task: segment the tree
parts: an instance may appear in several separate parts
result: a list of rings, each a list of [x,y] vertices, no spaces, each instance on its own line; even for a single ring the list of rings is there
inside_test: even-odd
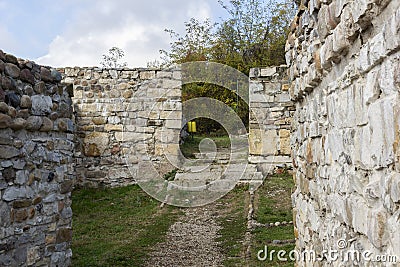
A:
[[[165,30],[170,36],[172,40],[170,44],[170,51],[160,50],[161,55],[164,65],[169,65],[172,63],[181,63],[193,61],[201,61],[212,60],[211,51],[214,44],[216,23],[213,23],[208,19],[200,21],[192,17],[188,22],[185,22],[185,35],[183,36],[170,29]]]
[[[258,66],[267,66],[285,64],[285,53],[284,49],[289,27],[296,10],[296,1],[290,0],[229,0],[226,4],[223,0],[219,0],[220,5],[228,12],[228,18],[218,23],[213,23],[208,19],[204,21],[200,21],[194,18],[185,23],[185,34],[181,35],[170,29],[165,30],[169,33],[172,40],[170,44],[170,51],[160,50],[164,66],[173,63],[180,63],[192,61],[203,61],[205,60],[217,62],[228,65],[248,74],[250,68]]]
[[[243,1],[235,0],[230,0],[226,5],[222,0],[218,0],[222,7],[227,11],[229,15],[228,19],[219,24],[217,35],[218,37],[217,43],[218,45],[214,51],[216,53],[215,58],[218,58],[219,62],[227,64],[247,74],[250,68],[260,66],[280,65],[285,63],[285,53],[284,49],[289,27],[295,11],[295,2],[287,0],[247,0]]]
[[[246,74],[249,73],[250,68],[255,67],[285,64],[285,43],[291,21],[294,16],[296,6],[293,0],[230,0],[226,3],[219,0],[220,5],[228,12],[228,18],[218,23],[214,23],[209,20],[201,21],[193,18],[185,23],[185,34],[181,35],[172,30],[165,30],[171,35],[170,51],[161,50],[164,67],[174,63],[181,63],[193,61],[212,61],[231,66]],[[235,92],[221,88],[215,85],[201,83],[184,85],[182,89],[182,101],[198,97],[212,97],[223,102],[231,107],[241,118],[244,124],[248,125],[248,105],[242,100],[237,101]],[[207,122],[207,126],[201,129],[207,133],[218,128],[216,124]]]
[[[117,47],[113,47],[108,50],[108,55],[105,54],[101,57],[103,57],[103,61],[101,63],[104,68],[122,68],[127,66],[127,63],[125,62],[121,63],[119,62],[124,56],[124,51],[121,49]]]

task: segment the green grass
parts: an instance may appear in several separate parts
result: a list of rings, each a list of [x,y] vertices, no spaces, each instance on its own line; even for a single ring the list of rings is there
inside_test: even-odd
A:
[[[220,243],[224,256],[225,254],[224,266],[245,266],[245,248],[243,243],[247,227],[247,209],[249,201],[248,186],[243,185],[239,185],[225,196],[217,202],[220,212],[218,220],[222,228],[219,232],[220,237],[216,240]]]
[[[266,178],[263,184],[257,191],[255,202],[256,209],[255,216],[256,220],[261,223],[272,223],[285,221],[288,222],[293,220],[293,217],[291,201],[291,191],[294,186],[293,180],[291,176],[286,173],[282,174],[276,174],[273,176]]]
[[[185,139],[183,144],[180,145],[180,148],[183,155],[187,158],[194,158],[194,154],[200,152],[199,149],[199,145],[202,139],[207,138],[209,138],[213,140],[218,148],[230,148],[230,141],[229,136],[226,135],[222,136],[213,136],[197,135],[193,135],[193,138],[190,136]]]
[[[291,191],[294,185],[291,175],[285,173],[283,174],[277,174],[266,179],[261,187],[260,186],[256,192],[255,199],[255,219],[260,223],[266,224],[285,221],[288,222],[293,220],[291,201]],[[294,266],[294,262],[290,261],[286,262],[280,261],[277,257],[277,253],[273,254],[272,261],[269,260],[269,255],[267,261],[261,261],[257,259],[257,254],[259,250],[263,250],[267,245],[269,253],[273,250],[278,251],[283,250],[287,253],[285,257],[289,258],[288,253],[295,248],[294,244],[275,245],[271,244],[273,240],[287,240],[294,239],[294,232],[293,225],[283,225],[276,227],[258,227],[252,231],[251,257],[250,262],[250,266]]]
[[[107,189],[80,189],[73,192],[73,197],[72,207],[74,211],[73,224],[73,240],[72,244],[73,254],[72,266],[142,266],[153,245],[162,241],[168,228],[173,224],[181,213],[179,209],[168,206],[160,209],[157,201],[150,197],[137,186],[128,186],[123,188]]]
[[[74,211],[73,224],[74,235],[72,244],[73,254],[72,266],[142,266],[149,254],[157,243],[164,241],[167,230],[179,217],[182,213],[181,209],[175,207],[167,206],[161,209],[158,201],[150,197],[137,186],[128,186],[128,187],[109,189],[83,189],[75,190],[72,195],[73,200],[72,207]],[[280,262],[275,253],[273,261],[259,261],[256,253],[267,245],[269,250],[284,250],[288,252],[294,248],[294,244],[280,245],[271,245],[272,240],[286,240],[294,238],[293,225],[288,225],[276,227],[258,227],[251,232],[251,254],[249,259],[245,257],[247,246],[244,242],[247,229],[247,217],[249,201],[248,185],[239,185],[225,196],[214,203],[217,207],[215,218],[221,226],[218,241],[225,257],[224,266],[230,267],[243,266],[293,266],[293,262]],[[267,178],[264,183],[255,193],[255,217],[259,223],[272,223],[292,220],[292,215],[290,195],[293,184],[291,177],[285,174]]]

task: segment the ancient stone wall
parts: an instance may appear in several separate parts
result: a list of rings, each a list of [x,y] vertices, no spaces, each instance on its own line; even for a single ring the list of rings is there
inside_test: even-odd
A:
[[[257,165],[264,175],[273,172],[276,167],[284,168],[291,167],[290,146],[290,130],[292,118],[294,111],[294,103],[290,100],[288,79],[286,66],[279,67],[259,68],[251,69],[249,86],[250,110],[249,140],[250,148],[249,162]]]
[[[296,110],[293,121],[292,145],[297,189],[293,195],[298,251],[315,250],[320,257],[323,250],[331,250],[363,252],[372,252],[371,259],[376,255],[395,255],[400,261],[400,101],[399,97],[400,83],[400,1],[376,0],[311,0],[302,2],[299,13],[293,23],[287,45],[287,61],[290,66],[290,78],[293,82],[289,92],[296,103]],[[312,266],[354,266],[354,261],[330,260],[326,258],[320,263],[314,262]],[[360,257],[360,266],[378,266],[367,263],[368,258]],[[385,263],[379,266],[395,266]],[[347,242],[338,243],[341,238]],[[299,266],[306,266],[301,260]]]
[[[74,128],[71,97],[72,91],[60,84],[61,75],[53,69],[39,66],[32,62],[18,59],[11,55],[5,54],[0,49],[0,232],[0,266],[69,266],[72,254],[70,248],[72,232],[71,227],[72,213],[71,208],[71,193],[74,176],[73,156],[74,144]]]
[[[89,68],[65,68],[58,70],[62,73],[64,83],[73,84],[74,96],[73,100],[76,117],[78,142],[75,156],[76,160],[77,183],[81,185],[96,186],[121,186],[136,183],[139,165],[142,161],[151,161],[162,174],[174,168],[169,165],[165,155],[167,151],[176,155],[179,148],[179,136],[181,125],[182,110],[181,99],[181,74],[179,69],[175,68],[170,70],[142,69],[111,69]]]

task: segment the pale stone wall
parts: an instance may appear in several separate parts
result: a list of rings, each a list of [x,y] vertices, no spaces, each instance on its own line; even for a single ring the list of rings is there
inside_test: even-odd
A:
[[[75,174],[73,163],[74,137],[74,128],[71,97],[72,91],[60,84],[61,76],[56,70],[46,67],[42,67],[32,62],[18,59],[11,55],[5,54],[0,49],[0,266],[69,266],[72,254],[70,248],[72,232],[71,227],[72,212],[71,207],[71,191]]]
[[[167,163],[165,152],[176,154],[170,149],[179,150],[179,134],[181,126],[182,111],[181,96],[181,74],[178,68],[169,70],[147,69],[117,69],[79,68],[60,68],[65,83],[73,84],[74,96],[73,100],[76,117],[78,141],[75,157],[76,157],[77,182],[81,185],[96,186],[121,186],[136,183],[139,165],[142,161],[150,161],[163,173],[174,168]]]
[[[400,259],[400,124],[400,101],[399,97],[400,83],[400,1],[370,0],[311,0],[304,1],[292,26],[287,45],[287,61],[290,66],[291,96],[296,103],[296,111],[293,121],[294,132],[291,139],[293,148],[295,173],[297,188],[293,195],[298,251],[314,250],[321,255],[322,251],[338,249],[337,242],[341,238],[349,241],[346,248],[361,252],[369,250],[375,255],[396,255]],[[306,266],[354,266],[354,261],[344,262],[339,259],[329,263],[326,259]],[[361,258],[360,266],[371,266]],[[378,266],[395,266],[387,263]],[[299,262],[299,266],[305,266],[304,262]]]
[[[294,103],[290,100],[288,79],[286,66],[278,66],[280,67],[258,68],[254,68],[250,70],[249,93],[250,105],[249,146],[250,144],[249,158],[249,162],[257,165],[264,175],[273,172],[276,167],[284,168],[291,167],[290,131],[292,118],[294,111]]]

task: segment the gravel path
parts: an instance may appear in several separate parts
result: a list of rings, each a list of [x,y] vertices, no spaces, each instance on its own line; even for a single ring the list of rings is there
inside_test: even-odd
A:
[[[146,266],[153,267],[212,267],[222,266],[224,257],[217,242],[215,241],[218,236],[218,231],[220,227],[214,219],[217,216],[215,210],[215,203],[210,205],[193,208],[188,208],[184,210],[185,214],[174,224],[170,228],[166,237],[166,241],[157,245],[151,254]]]

